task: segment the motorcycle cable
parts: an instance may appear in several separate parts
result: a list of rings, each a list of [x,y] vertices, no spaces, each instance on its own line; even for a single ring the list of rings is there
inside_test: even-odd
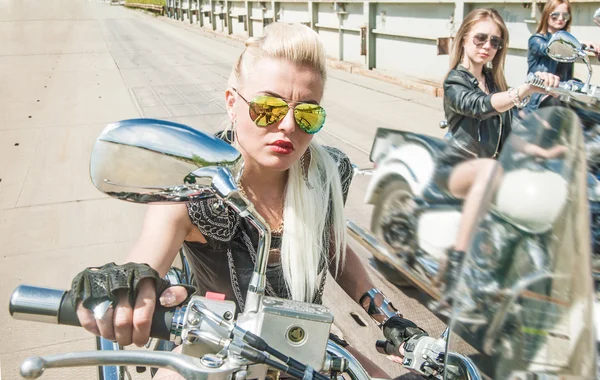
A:
[[[243,330],[236,327],[241,335],[240,337],[249,345],[257,350],[264,351],[278,359],[290,367],[301,371],[305,371],[306,366],[300,362],[296,360],[291,357],[284,354],[270,346],[263,339],[256,335],[248,331]]]
[[[291,357],[284,354],[270,346],[261,338],[254,334],[250,332],[246,331],[243,338],[248,344],[248,345],[257,350],[264,351],[278,359],[285,364],[286,367],[299,371],[301,373],[305,373],[311,367],[303,364],[296,360]],[[330,378],[320,373],[314,371],[314,378],[320,380],[326,380]]]
[[[300,380],[330,380],[328,377],[316,371],[311,366],[303,366],[304,370],[294,368],[270,358],[262,352],[250,346],[244,346],[239,354],[246,359],[258,363],[262,363],[274,368],[291,376]]]

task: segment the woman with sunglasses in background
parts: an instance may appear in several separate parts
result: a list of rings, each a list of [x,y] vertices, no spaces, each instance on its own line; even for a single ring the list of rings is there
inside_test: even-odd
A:
[[[528,43],[528,73],[543,72],[547,72],[557,75],[561,81],[567,81],[573,78],[574,63],[561,63],[554,60],[548,56],[547,51],[548,44],[553,35],[557,32],[563,30],[569,32],[572,19],[572,12],[569,0],[550,0],[546,4],[542,12],[541,18],[535,34],[530,37]],[[527,113],[537,109],[540,103],[543,98],[543,94],[532,94],[531,100],[520,115],[523,116]],[[598,45],[591,43],[586,43],[587,46],[594,50],[598,51]]]
[[[244,169],[238,186],[270,226],[272,237],[267,273],[266,295],[312,303],[321,303],[327,272],[331,273],[338,283],[383,329],[384,333],[398,348],[413,335],[426,333],[411,322],[401,317],[371,281],[360,259],[346,244],[346,225],[343,210],[353,172],[349,159],[340,150],[319,145],[313,138],[325,124],[326,112],[321,105],[326,79],[326,57],[318,34],[306,26],[275,23],[265,28],[263,37],[250,39],[234,66],[225,95],[226,107],[231,129],[221,137],[238,148],[244,160]],[[127,260],[134,263],[146,263],[162,277],[166,274],[183,243],[187,248],[199,295],[203,295],[208,291],[222,294],[242,311],[257,253],[258,230],[214,197],[179,205],[149,205],[141,236]],[[100,318],[96,318],[84,305],[95,304],[82,296],[83,305],[78,305],[78,316],[84,328],[124,345],[143,345],[148,341],[151,318],[157,298],[165,306],[174,306],[185,300],[188,295],[183,287],[170,287],[161,294],[151,279],[142,279],[137,289],[129,290],[133,305],[124,296]],[[374,377],[388,377],[384,372],[355,350],[350,350]],[[156,378],[177,377],[172,372],[160,370]],[[146,266],[135,271],[149,271]]]
[[[444,109],[449,128],[452,135],[438,162],[432,181],[439,188],[455,198],[464,199],[462,217],[455,246],[448,252],[447,263],[442,263],[439,279],[451,289],[458,265],[468,247],[476,221],[477,210],[481,205],[487,184],[494,167],[494,160],[498,155],[506,138],[511,130],[511,110],[515,107],[523,107],[532,93],[544,91],[528,84],[523,84],[516,88],[509,88],[503,73],[509,37],[508,31],[502,18],[495,9],[476,9],[466,16],[456,35],[451,56],[450,70],[444,82]],[[546,86],[556,86],[560,78],[547,73],[535,73],[545,81]]]

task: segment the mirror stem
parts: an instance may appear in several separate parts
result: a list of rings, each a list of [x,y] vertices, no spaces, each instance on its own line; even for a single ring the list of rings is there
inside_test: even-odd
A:
[[[257,229],[259,236],[256,261],[252,276],[249,284],[244,311],[244,313],[258,311],[260,303],[261,296],[264,295],[266,282],[266,272],[271,242],[271,234],[270,227],[263,218],[254,208],[253,204],[238,190],[230,191],[224,200],[239,213],[239,215],[247,220]]]
[[[587,93],[587,92],[589,89],[590,83],[592,76],[592,69],[589,58],[588,59],[587,55],[583,57],[583,61],[584,61],[587,67],[588,71],[588,75],[584,85],[582,89],[582,92]]]
[[[248,288],[244,313],[251,312],[258,312],[261,299],[265,292],[266,278],[266,272],[271,242],[271,233],[269,225],[265,221],[254,209],[252,205],[248,206],[249,215],[245,217],[252,225],[256,227],[259,233],[259,240],[255,265],[253,273]]]
[[[257,229],[259,236],[255,265],[248,289],[245,303],[244,314],[258,311],[262,297],[265,293],[266,279],[266,273],[271,242],[271,233],[270,228],[264,219],[255,209],[253,205],[239,190],[237,186],[236,181],[228,170],[224,168],[213,168],[200,168],[192,173],[198,178],[211,178],[211,187],[215,194],[226,202],[234,211],[247,220]]]

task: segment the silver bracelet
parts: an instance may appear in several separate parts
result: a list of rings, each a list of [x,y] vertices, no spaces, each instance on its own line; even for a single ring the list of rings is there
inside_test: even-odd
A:
[[[515,89],[511,87],[507,90],[509,97],[515,107],[516,107],[518,103],[517,102],[514,96],[513,92]]]
[[[518,108],[522,108],[526,106],[529,102],[530,100],[530,96],[525,97],[523,100],[520,100],[519,96],[519,92],[517,88],[516,90],[516,97],[518,104],[519,102]]]
[[[519,90],[515,88],[509,88],[508,91],[509,97],[515,106],[520,109],[524,107],[529,103],[530,99],[528,95],[525,99],[521,100],[519,96]]]

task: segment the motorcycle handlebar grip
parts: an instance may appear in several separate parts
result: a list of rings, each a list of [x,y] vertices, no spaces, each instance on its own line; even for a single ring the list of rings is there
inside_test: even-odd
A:
[[[587,45],[582,43],[581,45],[583,50],[588,52],[596,54],[597,53],[597,49],[591,47]]]
[[[71,293],[63,290],[25,285],[20,285],[14,290],[9,303],[9,311],[12,317],[16,319],[74,326],[81,326],[75,309],[73,305]],[[171,329],[176,308],[166,308],[157,304],[154,313],[151,327],[150,336],[157,339],[170,340],[171,336]]]
[[[540,86],[543,84],[540,79],[538,79],[536,75],[533,73],[529,73],[527,77],[526,83],[527,83]],[[557,87],[558,88],[563,89],[569,91],[571,91],[573,86],[568,82],[560,81]]]
[[[166,308],[157,303],[154,311],[150,333],[150,337],[165,340],[170,340],[171,333],[171,329],[175,308]],[[77,326],[81,326],[72,302],[72,292],[66,291],[60,307],[59,314],[58,323],[64,325]]]
[[[399,356],[399,354],[398,350],[394,344],[387,340],[377,340],[376,343],[376,349],[379,353],[384,354],[390,355]]]
[[[172,326],[174,315],[176,308],[166,308],[162,306],[157,304],[153,316],[150,335],[153,338],[170,341],[171,340]]]
[[[61,302],[58,312],[58,324],[65,325],[80,327],[81,325],[79,320],[77,316],[76,310],[73,305],[72,296],[72,292],[66,291]]]

